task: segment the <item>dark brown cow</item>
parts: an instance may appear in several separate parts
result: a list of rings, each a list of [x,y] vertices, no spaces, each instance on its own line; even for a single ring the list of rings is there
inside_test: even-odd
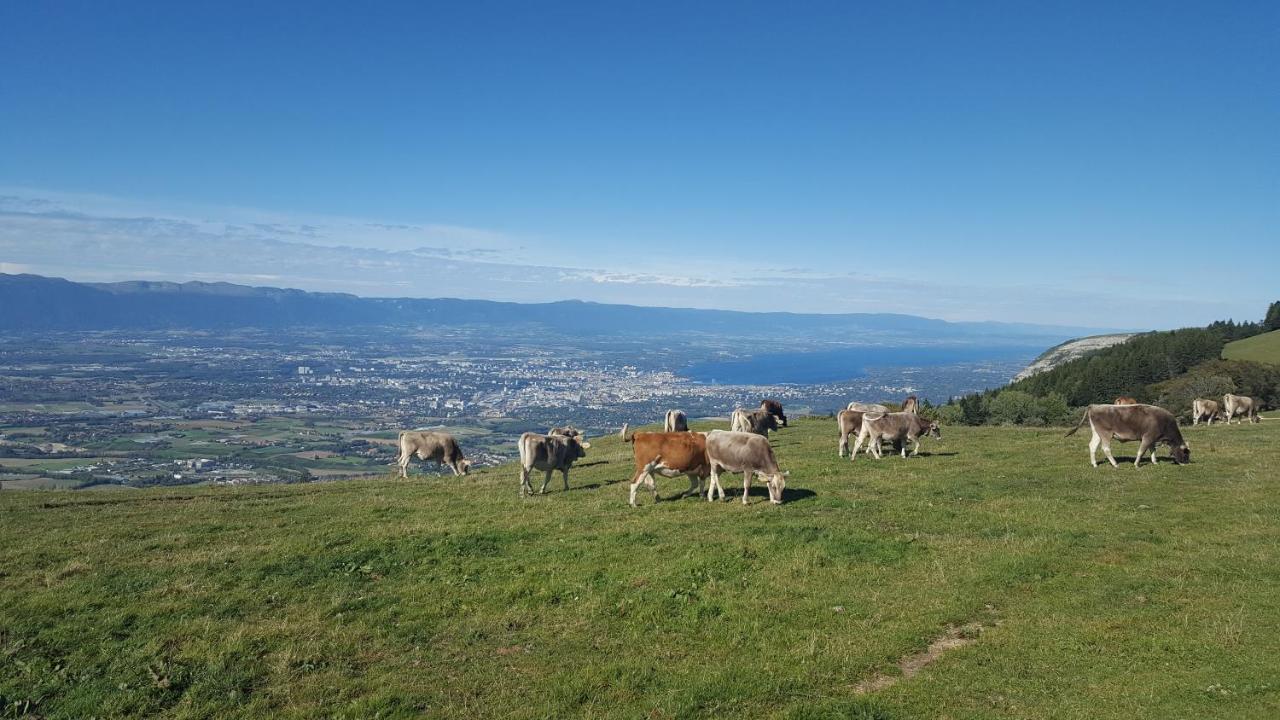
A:
[[[777,431],[779,427],[776,419],[773,415],[761,410],[748,412],[740,408],[735,409],[731,417],[731,430],[735,432],[748,432],[767,437],[769,431]]]
[[[570,425],[566,425],[566,426],[550,428],[547,433],[548,436],[577,437],[582,437],[584,432]]]
[[[1089,405],[1077,426],[1068,432],[1067,437],[1073,434],[1088,421],[1093,434],[1089,446],[1091,465],[1097,466],[1096,451],[1100,444],[1112,467],[1119,466],[1110,449],[1111,439],[1126,441],[1140,440],[1137,456],[1134,462],[1135,467],[1140,465],[1143,455],[1150,451],[1152,464],[1157,463],[1155,451],[1158,444],[1164,443],[1170,446],[1172,458],[1179,464],[1190,462],[1190,451],[1181,434],[1174,416],[1163,408],[1147,404],[1121,405]]]
[[[788,474],[780,472],[767,437],[749,433],[714,430],[706,433],[706,447],[710,468],[711,485],[707,496],[709,501],[713,500],[717,491],[722,499],[726,496],[719,482],[719,473],[724,472],[743,472],[743,504],[747,504],[750,484],[754,475],[758,473],[764,476],[767,483],[770,503],[781,504]]]
[[[400,477],[407,478],[407,467],[415,454],[421,462],[430,460],[449,466],[457,476],[467,475],[471,462],[466,460],[454,436],[448,433],[428,431],[402,431],[399,435],[399,444],[400,454],[397,462],[400,469]]]
[[[777,400],[773,399],[765,399],[761,401],[759,409],[771,415],[784,427],[788,427],[788,422],[781,403]]]
[[[864,415],[857,440],[850,456],[851,460],[855,459],[859,449],[867,442],[867,452],[878,459],[882,457],[881,444],[883,440],[893,440],[896,448],[901,443],[901,456],[907,458],[906,442],[915,443],[911,455],[918,455],[921,439],[925,434],[941,440],[940,426],[936,423],[913,413],[900,412],[883,414],[868,413]]]
[[[1124,396],[1116,397],[1112,404],[1119,405],[1132,405],[1139,404],[1137,400],[1131,397]]]
[[[684,495],[701,494],[703,482],[711,474],[706,449],[706,436],[702,433],[676,431],[659,433],[653,432],[638,432],[624,438],[633,444],[634,474],[631,482],[629,504],[636,507],[636,492],[642,482],[653,491],[655,503],[658,499],[654,473],[667,477],[687,476],[690,480],[690,489]]]
[[[545,478],[539,493],[545,493],[553,472],[558,470],[562,473],[565,491],[569,488],[567,476],[570,468],[575,461],[586,456],[585,450],[590,448],[590,443],[582,440],[579,436],[549,435],[544,436],[533,433],[525,433],[517,440],[521,464],[520,478],[521,482],[520,495],[532,494],[532,488],[529,482],[530,472],[534,469],[545,471]]]

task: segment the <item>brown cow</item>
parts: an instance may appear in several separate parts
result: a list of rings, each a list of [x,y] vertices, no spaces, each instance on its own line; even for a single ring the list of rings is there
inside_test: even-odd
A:
[[[678,431],[661,433],[651,432],[638,432],[624,438],[633,444],[634,474],[631,482],[629,504],[636,507],[636,492],[642,482],[654,492],[654,502],[659,500],[654,476],[655,472],[665,477],[687,476],[690,480],[690,489],[684,495],[701,494],[703,482],[711,474],[706,449],[706,436],[701,433]]]
[[[1177,464],[1189,463],[1190,451],[1181,434],[1174,416],[1168,411],[1157,406],[1143,404],[1127,405],[1089,405],[1077,426],[1068,432],[1067,436],[1074,434],[1086,421],[1090,424],[1092,435],[1089,447],[1091,464],[1097,468],[1096,451],[1100,444],[1113,467],[1119,466],[1110,449],[1111,439],[1126,441],[1140,440],[1140,444],[1134,466],[1140,466],[1143,455],[1149,451],[1153,465],[1158,462],[1155,454],[1157,445],[1162,442],[1170,445],[1171,455]]]
[[[454,436],[448,433],[428,431],[402,431],[399,435],[400,454],[397,462],[400,469],[400,477],[407,478],[407,467],[415,454],[422,461],[432,460],[439,464],[448,465],[457,476],[467,475],[471,462],[466,460]]]
[[[901,443],[901,457],[907,458],[906,442],[915,443],[911,455],[918,455],[921,439],[925,434],[941,440],[940,426],[936,423],[913,413],[899,412],[886,414],[868,413],[864,415],[857,440],[850,456],[851,460],[855,459],[859,449],[867,442],[867,452],[878,459],[882,457],[881,444],[884,439],[893,440],[896,448]]]
[[[564,490],[568,490],[568,472],[573,463],[586,455],[585,450],[590,448],[590,443],[584,441],[578,436],[550,435],[544,436],[527,432],[518,439],[518,447],[521,465],[520,478],[521,482],[520,495],[532,494],[532,488],[529,480],[530,472],[534,469],[545,471],[545,478],[539,493],[545,493],[553,472],[559,470],[563,475]]]
[[[837,415],[839,434],[838,452],[840,457],[844,457],[848,450],[848,442],[850,435],[855,435],[860,431],[864,412],[853,410],[841,410]],[[900,451],[903,444],[901,440],[894,439],[894,451]]]
[[[686,432],[689,430],[687,422],[687,416],[682,410],[668,410],[664,419],[664,432]]]
[[[1116,397],[1112,404],[1119,405],[1132,405],[1139,404],[1137,400],[1131,397],[1124,396]]]
[[[748,432],[767,437],[769,431],[777,431],[779,427],[776,419],[773,415],[761,410],[749,412],[739,408],[734,410],[731,419],[731,430],[735,432]]]
[[[743,504],[747,504],[750,484],[754,475],[758,473],[764,476],[767,483],[770,503],[781,504],[788,474],[780,472],[767,437],[749,433],[714,430],[706,433],[706,446],[710,469],[711,484],[707,496],[709,501],[713,500],[717,491],[722,499],[726,496],[719,482],[719,473],[724,472],[743,472]]]
[[[1219,417],[1221,413],[1221,406],[1217,401],[1206,399],[1198,398],[1193,401],[1192,412],[1193,425],[1198,425],[1199,422],[1207,418],[1207,424],[1211,425],[1215,418]]]
[[[1258,409],[1259,403],[1251,397],[1241,395],[1225,394],[1223,403],[1224,409],[1225,421],[1228,425],[1237,417],[1242,416],[1252,423],[1260,422],[1258,415]]]
[[[759,409],[775,417],[782,427],[788,427],[788,422],[781,403],[774,399],[765,399],[761,401]]]
[[[918,414],[918,398],[914,395],[907,396],[902,405],[901,411],[904,412],[914,414]]]

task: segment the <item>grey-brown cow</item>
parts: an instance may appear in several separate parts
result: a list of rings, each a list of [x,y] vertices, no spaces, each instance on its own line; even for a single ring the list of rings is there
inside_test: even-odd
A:
[[[400,453],[397,463],[400,469],[400,477],[407,478],[407,468],[414,454],[423,462],[430,460],[449,466],[457,476],[467,475],[471,462],[466,460],[454,436],[448,433],[429,431],[402,431],[399,435],[399,445]]]
[[[1189,463],[1190,451],[1181,434],[1175,417],[1168,411],[1157,406],[1142,404],[1123,405],[1102,404],[1088,406],[1077,426],[1068,432],[1067,437],[1073,434],[1088,421],[1093,434],[1089,446],[1091,464],[1097,468],[1096,450],[1100,445],[1113,467],[1119,466],[1110,449],[1111,440],[1132,441],[1137,439],[1140,443],[1134,465],[1139,466],[1144,455],[1149,451],[1152,463],[1156,465],[1156,446],[1161,443],[1169,445],[1172,457],[1177,464]]]
[[[849,449],[848,442],[851,435],[856,437],[860,431],[864,412],[853,410],[841,410],[837,415],[839,434],[838,452],[840,457],[844,457]],[[895,452],[902,449],[902,442],[898,439],[894,444]]]
[[[525,433],[517,440],[521,465],[520,478],[521,482],[520,495],[532,494],[532,487],[529,481],[530,472],[535,469],[545,471],[545,477],[539,493],[545,493],[553,472],[558,470],[563,474],[564,490],[568,490],[568,472],[573,463],[586,455],[585,450],[590,449],[590,443],[582,440],[579,436],[569,437],[562,435],[539,435],[535,433]]]
[[[866,413],[879,413],[883,414],[889,412],[888,407],[882,404],[875,404],[853,401],[848,404],[846,409]]]
[[[664,432],[679,432],[688,431],[687,414],[680,410],[668,410],[664,419]]]
[[[776,418],[772,415],[762,410],[748,412],[740,408],[735,409],[731,417],[731,430],[735,432],[747,432],[767,437],[768,432],[779,430]]]
[[[1198,398],[1193,401],[1192,412],[1193,425],[1197,425],[1202,420],[1207,419],[1207,424],[1211,425],[1215,418],[1219,417],[1221,411],[1221,407],[1218,401]]]
[[[710,467],[711,486],[708,490],[707,501],[713,500],[717,492],[722,499],[726,496],[719,482],[719,473],[724,472],[743,472],[743,504],[748,504],[749,489],[753,476],[757,473],[765,477],[771,504],[781,504],[788,474],[780,472],[771,447],[766,437],[750,433],[715,430],[706,433],[706,452]]]
[[[579,437],[583,437],[583,432],[576,428],[570,425],[566,425],[566,426],[550,428],[547,433],[548,436]]]
[[[883,440],[893,440],[896,448],[901,442],[901,456],[907,458],[906,442],[914,443],[911,455],[918,455],[921,439],[925,434],[941,440],[940,426],[936,423],[913,413],[900,412],[882,414],[868,412],[864,415],[857,440],[850,456],[851,460],[855,459],[859,449],[867,442],[867,452],[878,459],[882,457],[881,444]]]
[[[1240,395],[1226,394],[1223,401],[1225,421],[1228,425],[1236,418],[1242,416],[1252,423],[1260,422],[1258,415],[1258,402],[1251,397]]]

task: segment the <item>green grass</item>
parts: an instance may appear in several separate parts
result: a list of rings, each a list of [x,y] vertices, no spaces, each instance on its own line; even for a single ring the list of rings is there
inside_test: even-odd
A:
[[[1229,343],[1223,348],[1222,356],[1226,359],[1250,361],[1273,364],[1280,364],[1280,331],[1273,331],[1241,340]]]
[[[1280,504],[1275,469],[1280,462],[1280,423],[1188,429],[1194,464],[1093,469],[1086,464],[1087,436],[1064,439],[1060,430],[951,427],[917,459],[839,460],[833,421],[812,418],[774,436],[780,463],[792,472],[786,505],[770,506],[758,486],[749,506],[692,499],[626,507],[630,448],[613,438],[596,440],[567,491],[521,500],[510,465],[469,476],[242,488],[187,488],[126,493],[37,491],[0,494],[0,694],[7,713],[63,717],[917,718],[1274,718],[1280,714]],[[863,696],[854,688],[958,625],[984,625],[974,643],[950,651],[916,676]],[[659,483],[665,498],[688,486],[682,479]]]

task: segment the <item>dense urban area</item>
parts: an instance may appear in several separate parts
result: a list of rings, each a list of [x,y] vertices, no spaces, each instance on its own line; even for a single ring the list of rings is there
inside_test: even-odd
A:
[[[697,382],[679,372],[692,361],[733,356],[732,339],[696,336],[654,348],[634,339],[612,338],[562,343],[534,334],[527,337],[483,329],[404,330],[391,328],[354,331],[236,332],[150,331],[12,333],[0,339],[0,482],[6,488],[228,484],[329,480],[387,472],[397,453],[396,438],[401,429],[444,427],[457,436],[474,465],[496,464],[515,455],[514,439],[522,432],[570,422],[592,434],[615,432],[623,423],[656,422],[667,408],[682,408],[692,417],[725,417],[737,406],[756,405],[763,396],[779,398],[794,413],[829,413],[852,399],[886,400],[914,393],[935,401],[1005,383],[1033,358],[917,367],[851,368],[849,381],[808,385],[728,385]],[[433,465],[415,464],[415,472],[439,472]]]

